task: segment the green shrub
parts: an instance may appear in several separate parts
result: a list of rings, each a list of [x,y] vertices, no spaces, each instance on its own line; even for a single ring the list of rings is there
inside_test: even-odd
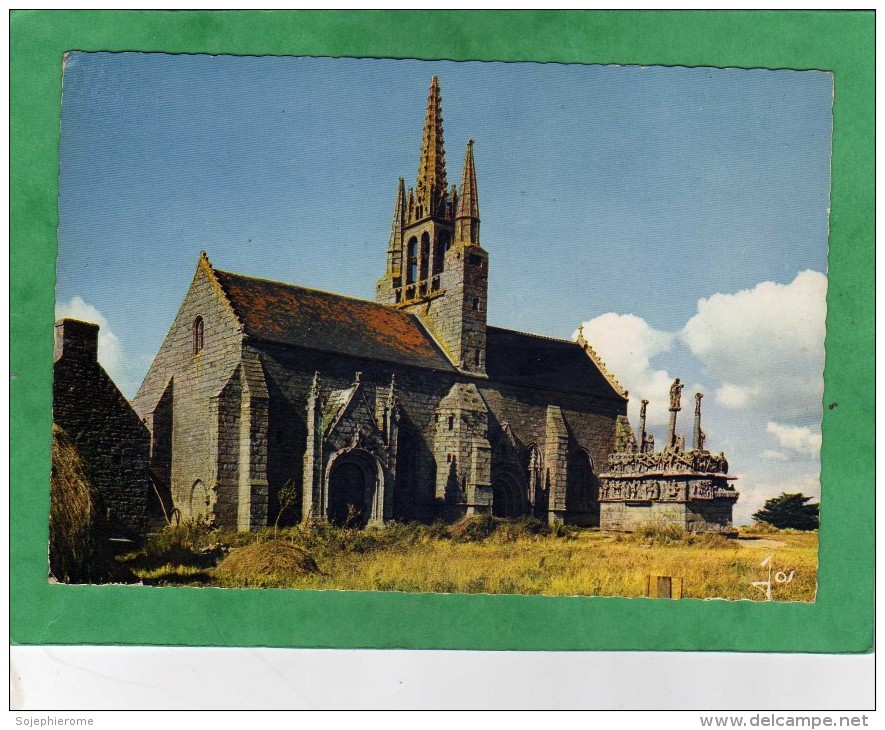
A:
[[[766,522],[756,520],[751,525],[742,527],[739,529],[742,534],[754,535],[771,534],[779,532],[778,528]]]

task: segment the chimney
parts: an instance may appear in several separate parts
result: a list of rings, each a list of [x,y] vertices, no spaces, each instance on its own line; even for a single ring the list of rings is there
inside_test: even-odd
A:
[[[56,322],[55,329],[54,361],[58,361],[62,357],[79,357],[95,362],[97,358],[98,336],[99,328],[97,324],[71,319],[61,319]]]

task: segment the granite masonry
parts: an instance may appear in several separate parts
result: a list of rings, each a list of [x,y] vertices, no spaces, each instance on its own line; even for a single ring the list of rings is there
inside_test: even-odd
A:
[[[681,409],[681,393],[683,386],[677,377],[670,389],[670,418],[667,441],[662,450],[655,453],[653,439],[646,433],[645,424],[647,400],[641,400],[639,435],[638,441],[625,418],[620,424],[614,451],[609,457],[606,469],[600,476],[601,527],[608,530],[629,531],[643,525],[674,525],[687,532],[709,532],[732,533],[732,511],[739,494],[730,483],[736,478],[728,475],[728,463],[723,452],[714,455],[705,448],[705,435],[701,426],[701,407],[702,393],[695,393],[693,449],[686,450],[683,436],[676,433],[677,414]]]
[[[63,429],[76,446],[85,464],[88,478],[100,491],[106,537],[136,539],[144,535],[149,492],[148,466],[151,440],[148,430],[97,360],[99,325],[72,319],[62,319],[55,324],[55,338],[53,398],[53,421]]]
[[[151,473],[180,516],[238,530],[253,530],[275,522],[280,512],[279,491],[297,489],[297,507],[281,515],[281,524],[312,519],[359,525],[397,520],[454,520],[466,515],[533,516],[549,522],[599,526],[605,501],[600,474],[611,471],[610,457],[626,424],[627,394],[583,338],[572,343],[487,325],[489,255],[480,242],[479,200],[472,140],[467,142],[459,188],[447,182],[439,84],[435,77],[430,86],[417,184],[407,190],[403,178],[398,181],[386,263],[372,302],[219,270],[201,253],[191,286],[132,404],[150,433]]]

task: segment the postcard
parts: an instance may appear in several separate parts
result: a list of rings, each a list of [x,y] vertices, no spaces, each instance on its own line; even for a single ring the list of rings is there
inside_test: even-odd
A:
[[[43,590],[79,596],[77,612],[110,600],[141,616],[125,643],[208,643],[188,625],[211,613],[227,622],[247,605],[299,618],[286,628],[228,626],[220,644],[583,648],[551,615],[632,617],[593,646],[630,649],[633,621],[652,626],[685,612],[712,628],[743,611],[828,610],[823,575],[840,567],[818,541],[840,539],[838,477],[827,478],[826,422],[846,412],[846,401],[824,383],[840,366],[830,349],[839,312],[830,277],[840,272],[835,176],[839,129],[833,113],[840,78],[831,68],[681,66],[630,62],[391,58],[289,53],[239,55],[67,49],[59,63],[58,215],[51,398],[51,477],[45,487]],[[339,611],[420,618],[412,628],[341,638]],[[457,608],[486,622],[429,634],[419,627]],[[526,620],[519,641],[482,629],[510,612]],[[158,631],[147,607],[174,605],[184,619]],[[685,627],[680,647],[733,648],[729,642],[705,643]],[[759,635],[760,649],[782,649],[782,642]]]

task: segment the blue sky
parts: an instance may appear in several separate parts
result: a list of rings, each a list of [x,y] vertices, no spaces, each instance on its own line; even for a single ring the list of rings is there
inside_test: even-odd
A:
[[[725,450],[747,493],[739,512],[773,489],[814,491],[821,412],[819,382],[827,248],[832,77],[823,72],[337,59],[73,53],[66,60],[62,112],[58,288],[59,312],[91,317],[103,325],[102,359],[127,396],[133,395],[171,323],[203,248],[218,268],[369,298],[383,269],[397,178],[415,184],[428,80],[440,76],[450,185],[459,179],[466,139],[474,138],[484,246],[491,254],[489,321],[496,325],[567,338],[581,321],[606,361],[634,394],[659,400],[662,379],[677,375],[703,390],[710,449]],[[690,408],[682,417],[690,434]]]

